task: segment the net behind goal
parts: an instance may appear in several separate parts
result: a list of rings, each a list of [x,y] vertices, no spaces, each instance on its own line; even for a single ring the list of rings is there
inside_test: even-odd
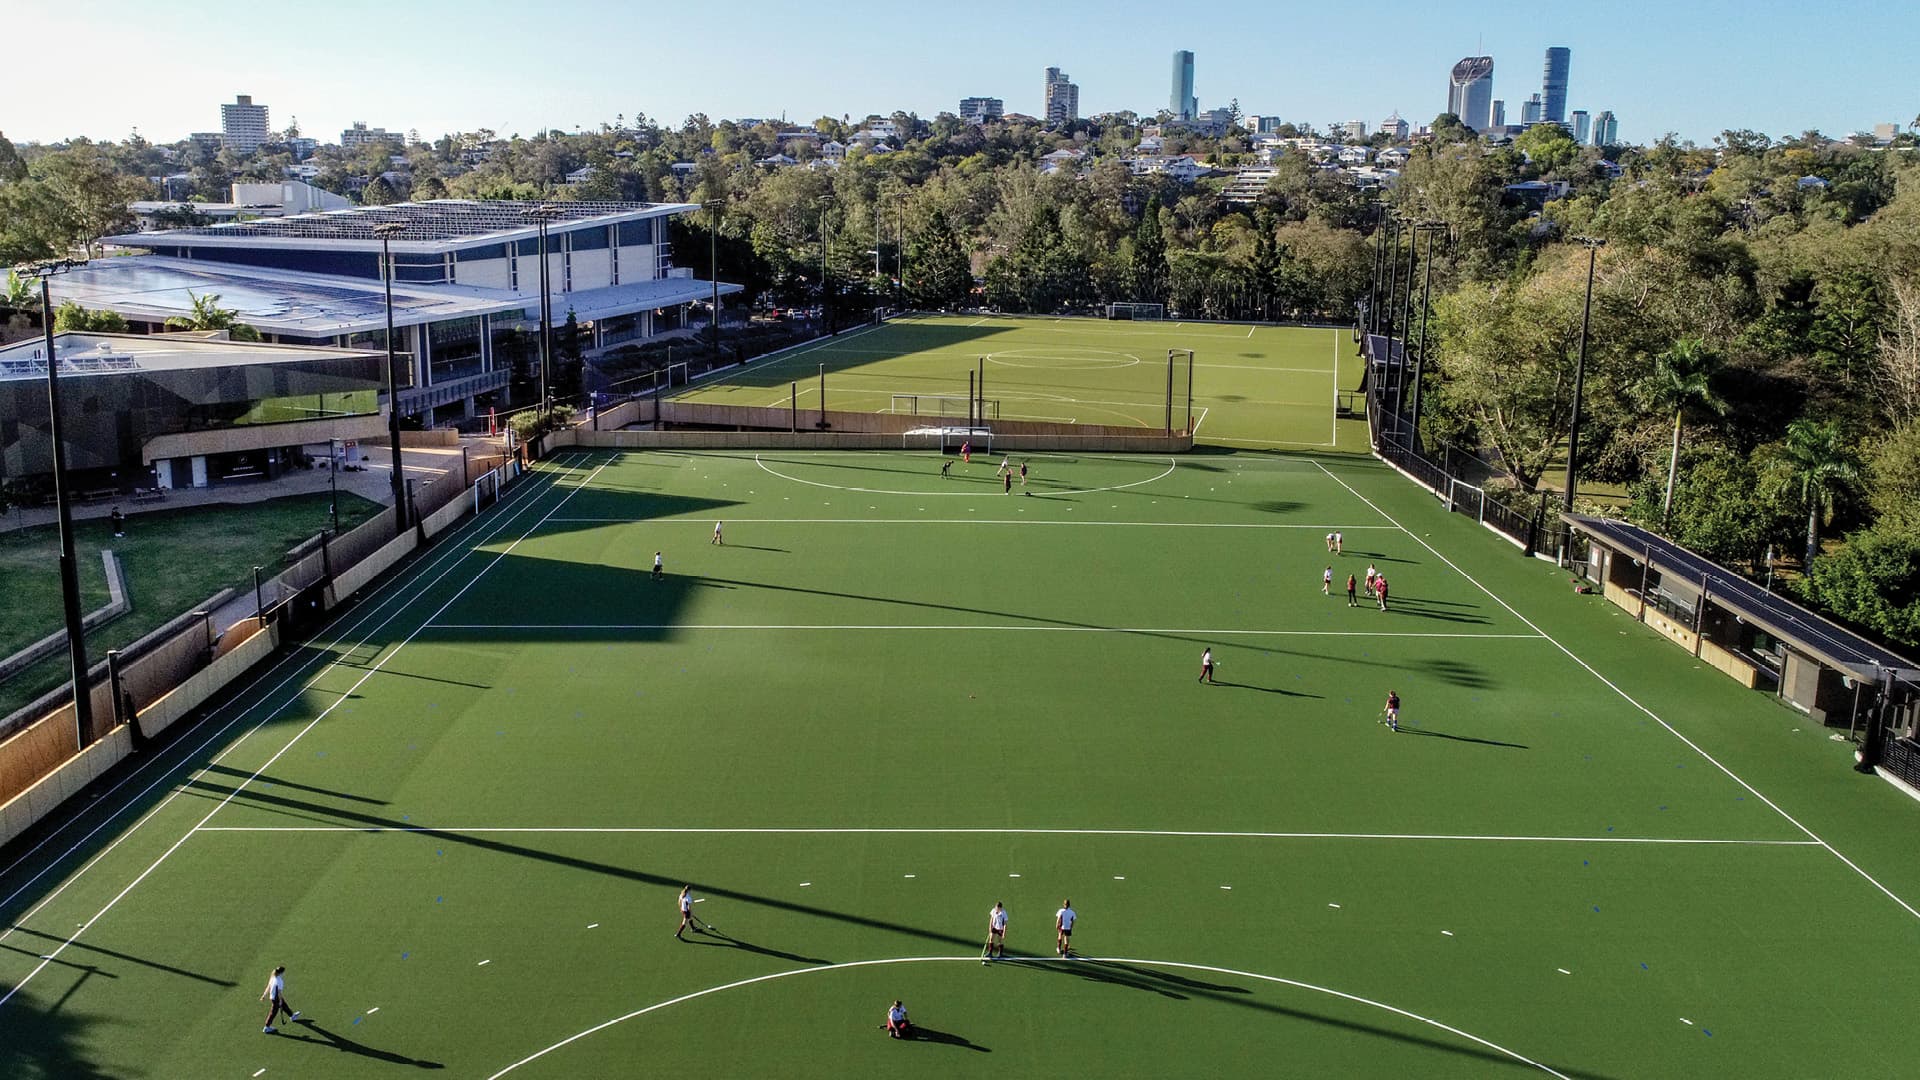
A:
[[[938,450],[944,453],[956,453],[965,445],[970,445],[973,453],[992,454],[993,435],[989,427],[955,427],[928,427],[912,429],[903,433],[903,449]]]
[[[971,415],[968,396],[962,395],[913,394],[892,394],[888,412],[901,415],[966,418]],[[998,419],[1000,415],[1000,399],[980,399],[980,419]]]
[[[1165,320],[1165,305],[1160,303],[1115,302],[1108,305],[1107,318],[1111,320]]]

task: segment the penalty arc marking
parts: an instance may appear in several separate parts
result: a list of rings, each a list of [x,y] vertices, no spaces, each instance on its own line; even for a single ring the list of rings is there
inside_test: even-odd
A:
[[[997,497],[1001,492],[943,491],[910,491],[856,487],[808,480],[780,472],[766,464],[757,452],[753,460],[764,471],[781,479],[821,488],[856,493],[924,497]],[[1152,483],[1170,475],[1177,466],[1176,460],[1169,456],[1167,468],[1160,473],[1148,478],[1130,483],[1085,489],[1050,490],[1043,493],[1048,496],[1072,495],[1124,490]],[[1119,460],[1106,458],[1097,458],[1094,460]]]
[[[1157,960],[1112,958],[1107,962],[1159,966],[1258,980],[1320,994],[1376,1009],[1438,1029],[1487,1049],[1560,1080],[1571,1080],[1564,1073],[1491,1041],[1429,1017],[1379,1001],[1327,987],[1282,977],[1207,965]],[[591,1027],[538,1051],[492,1074],[487,1080],[496,1080],[552,1052],[626,1021],[707,996],[747,986],[806,974],[848,969],[924,963],[978,962],[978,956],[940,956],[875,959],[794,969],[741,980],[704,989],[650,1005]],[[1096,963],[1100,960],[1065,960],[1037,957],[1020,959],[1044,963]]]

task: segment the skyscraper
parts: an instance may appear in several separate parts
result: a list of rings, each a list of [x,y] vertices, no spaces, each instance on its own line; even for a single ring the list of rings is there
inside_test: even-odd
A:
[[[1492,75],[1495,61],[1489,56],[1466,57],[1454,65],[1450,75],[1447,111],[1457,116],[1464,125],[1478,132],[1492,126]]]
[[[1590,117],[1588,112],[1584,110],[1576,110],[1571,115],[1571,133],[1575,142],[1579,144],[1585,144],[1588,140],[1590,129]]]
[[[1542,121],[1544,113],[1544,105],[1541,94],[1535,93],[1522,105],[1521,124],[1526,125],[1535,124]]]
[[[1570,48],[1557,46],[1546,49],[1543,77],[1543,88],[1542,92],[1544,109],[1542,119],[1556,123],[1565,123],[1568,82],[1570,63]]]
[[[1593,118],[1592,127],[1592,144],[1596,146],[1611,146],[1618,142],[1617,120],[1613,112],[1604,109]]]
[[[268,106],[254,105],[249,95],[237,95],[235,103],[221,105],[223,144],[242,154],[250,153],[269,140]]]
[[[1506,124],[1506,116],[1505,101],[1501,99],[1494,99],[1491,104],[1491,128],[1503,128]]]
[[[1181,50],[1173,53],[1171,89],[1169,108],[1175,119],[1189,121],[1196,118],[1199,110],[1194,89],[1194,76],[1195,58],[1191,51]]]
[[[1068,74],[1055,67],[1045,68],[1044,102],[1044,118],[1049,125],[1065,125],[1078,118],[1078,87],[1070,81]]]

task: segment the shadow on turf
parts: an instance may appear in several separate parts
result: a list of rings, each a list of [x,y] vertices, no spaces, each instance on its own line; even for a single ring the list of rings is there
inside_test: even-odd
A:
[[[801,964],[814,965],[829,965],[833,962],[828,959],[803,956],[756,945],[730,936],[710,926],[696,930],[695,934],[712,940],[704,940],[699,936],[681,939],[687,943],[711,947],[728,947]]]
[[[1322,695],[1290,690],[1278,687],[1257,686],[1220,680],[1216,680],[1212,685],[1251,690],[1264,693],[1295,697],[1321,699]]]
[[[67,950],[78,950],[116,959],[206,983],[229,988],[234,987],[236,983],[155,961],[151,961],[120,952],[75,940],[66,944]],[[67,940],[22,926],[14,926],[12,932],[55,943]],[[56,959],[54,963],[100,974],[108,978],[118,978],[113,974],[93,967]],[[0,945],[1,948],[37,958],[42,955],[31,949],[25,949],[10,945]]]
[[[64,1080],[106,1080],[110,1075],[91,1059],[99,1052],[92,1046],[115,1021],[108,1017],[62,1011],[66,997],[51,1007],[44,1007],[28,993],[20,993],[7,1003],[5,1014],[6,1038],[0,1038],[0,1076],[25,1078],[42,1077]]]
[[[339,1051],[391,1064],[410,1066],[425,1069],[444,1069],[443,1063],[411,1058],[390,1051],[380,1050],[355,1041],[329,1029],[310,1019],[304,1019],[279,1029],[279,1036],[289,1041],[313,1044],[317,1046],[328,1046]],[[296,1034],[296,1023],[298,1028],[315,1032],[319,1038]]]
[[[926,610],[986,616],[1040,625],[1109,631],[1110,627],[1037,615],[760,581],[669,574],[663,583],[629,584],[633,579],[645,577],[645,571],[568,564],[569,572],[578,575],[565,588],[570,596],[617,598],[621,614],[608,617],[632,618],[636,607],[647,618],[657,620],[659,627],[645,629],[581,626],[554,629],[560,640],[577,644],[590,632],[601,632],[623,641],[663,640],[672,636],[671,620],[693,590],[707,588],[726,589],[745,588],[851,600]],[[1235,639],[1234,651],[1361,665],[1369,669],[1394,668],[1427,674],[1464,688],[1485,689],[1496,685],[1482,670],[1459,661],[1431,660],[1401,663],[1350,654],[1329,654],[1252,643],[1250,639]],[[436,640],[474,640],[497,642],[504,639],[494,630],[472,631],[438,625],[432,630]],[[1151,630],[1114,631],[1204,646],[1219,645],[1216,639]],[[1406,613],[1412,616],[1467,622],[1487,622],[1480,618],[1415,610]],[[535,631],[529,630],[513,640],[536,640]],[[525,570],[534,579],[542,577],[538,571]]]
[[[916,1024],[912,1029],[914,1033],[911,1039],[904,1041],[927,1042],[944,1045],[950,1045],[980,1052],[991,1053],[990,1048],[974,1043],[962,1036],[952,1033],[939,1031]]]
[[[1520,749],[1524,750],[1529,749],[1528,745],[1459,735],[1402,724],[1399,730],[1404,733],[1496,747]]]
[[[365,804],[384,806],[389,804],[385,801],[335,790],[288,781],[279,777],[262,773],[254,782],[262,783]],[[204,771],[244,779],[255,775],[219,764],[209,764]]]
[[[796,915],[833,921],[958,948],[964,954],[978,953],[978,939],[743,891],[698,881],[688,882],[684,875],[666,876],[638,869],[569,856],[481,836],[416,826],[346,809],[332,808],[251,790],[236,790],[195,780],[191,786],[205,789],[204,797],[233,797],[270,806],[322,813],[344,824],[358,824],[372,830],[389,830],[657,887],[670,894],[688,884],[709,898],[734,900]],[[1014,956],[1000,963],[1147,990],[1175,1000],[1198,997],[1419,1046],[1505,1066],[1520,1064],[1501,1053],[1256,1000],[1246,988],[1212,984],[1180,976],[1170,976],[1146,966],[1113,964],[1079,958],[1063,963]],[[315,1026],[341,1049],[403,1064],[439,1067],[345,1042]],[[1611,1080],[1603,1075],[1558,1066],[1563,1074],[1581,1080]]]

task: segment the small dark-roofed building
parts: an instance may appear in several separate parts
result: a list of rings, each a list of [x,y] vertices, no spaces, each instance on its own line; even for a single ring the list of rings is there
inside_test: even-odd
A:
[[[1867,759],[1891,767],[1905,761],[1906,781],[1920,786],[1920,731],[1920,664],[1652,532],[1624,521],[1566,513],[1561,520],[1590,543],[1586,573],[1610,601],[1706,663],[1751,688],[1762,689],[1820,723],[1864,733]]]

